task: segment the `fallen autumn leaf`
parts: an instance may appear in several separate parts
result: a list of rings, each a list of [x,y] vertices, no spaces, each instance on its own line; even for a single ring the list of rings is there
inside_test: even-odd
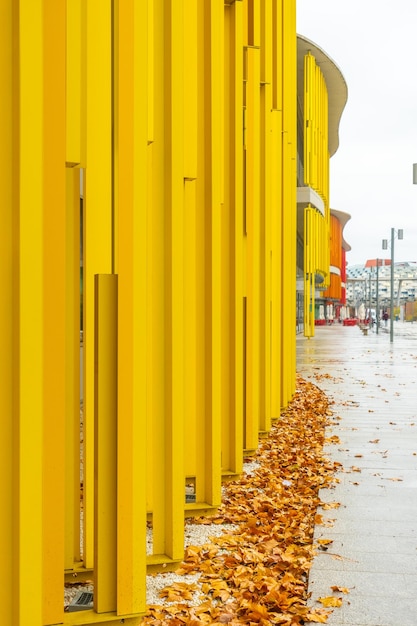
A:
[[[329,526],[333,520],[325,520],[316,510],[321,505],[325,508],[337,508],[339,503],[322,504],[318,495],[319,489],[331,486],[340,463],[330,461],[322,455],[326,427],[332,414],[327,397],[314,385],[298,376],[296,393],[292,402],[274,424],[268,437],[260,440],[259,448],[251,459],[258,464],[256,472],[242,475],[238,480],[224,484],[222,505],[214,517],[191,520],[186,524],[234,524],[239,529],[211,539],[211,543],[201,546],[188,546],[177,574],[200,574],[196,586],[174,584],[164,589],[165,604],[150,606],[141,626],[171,626],[224,623],[233,626],[240,624],[283,624],[294,626],[310,622],[325,623],[330,612],[308,606],[308,576],[315,550],[313,543],[314,526],[321,523]]]

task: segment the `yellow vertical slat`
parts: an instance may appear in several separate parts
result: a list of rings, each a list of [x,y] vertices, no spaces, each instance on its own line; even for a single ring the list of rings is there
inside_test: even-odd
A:
[[[206,499],[210,504],[219,505],[221,500],[221,451],[220,447],[221,425],[220,421],[221,416],[222,354],[222,335],[221,283],[222,279],[221,210],[224,195],[223,180],[224,147],[223,132],[224,128],[223,121],[223,47],[224,33],[223,5],[219,2],[209,2],[210,10],[210,66],[211,70],[210,83],[211,111],[211,144],[210,148],[211,192],[211,287],[211,396],[210,411],[207,417],[206,444],[206,460],[207,468],[206,491]],[[206,206],[206,212],[210,207]]]
[[[85,4],[80,0],[66,0],[66,47],[67,51],[66,62],[66,152],[66,161],[69,166],[85,163],[85,63],[85,33],[84,26]]]
[[[43,0],[43,109],[44,113],[43,134],[43,253],[44,268],[43,289],[43,318],[44,322],[43,349],[43,417],[44,421],[43,432],[43,529],[44,543],[43,566],[44,604],[43,613],[44,624],[56,623],[62,619],[62,590],[64,563],[65,475],[65,444],[66,336],[66,212],[65,140],[66,136],[65,111],[65,71],[66,59],[65,38],[66,4],[64,0]]]
[[[293,394],[295,385],[295,300],[296,292],[295,288],[296,248],[296,202],[295,198],[296,178],[296,113],[297,109],[296,90],[296,42],[295,19],[295,0],[289,0],[283,3],[283,131],[283,174],[284,178],[283,197],[283,255],[282,259],[283,283],[283,304],[282,319],[283,345],[282,358],[286,360],[287,366],[282,368],[282,405],[286,406]]]
[[[271,227],[271,355],[271,414],[273,418],[279,418],[281,410],[282,331],[282,281],[283,277],[282,262],[282,226],[283,194],[282,189],[284,184],[282,159],[283,105],[283,91],[282,68],[283,59],[282,10],[282,0],[278,0],[272,7],[272,133],[271,137],[272,151],[271,169],[276,173],[272,178],[271,201],[272,208]]]
[[[164,297],[165,234],[164,181],[164,72],[164,4],[153,2],[153,22],[154,26],[152,36],[153,43],[151,51],[154,71],[153,82],[155,96],[152,101],[153,111],[148,111],[154,120],[153,133],[154,141],[148,145],[148,201],[152,209],[149,213],[147,225],[148,242],[147,285],[147,322],[149,351],[147,356],[149,388],[148,406],[147,445],[148,449],[147,462],[148,470],[146,475],[147,487],[147,501],[148,511],[152,512],[153,554],[165,554],[163,521],[165,506],[163,491],[165,467],[165,455],[158,457],[159,451],[164,445],[164,405],[165,401],[164,364],[164,352],[166,329],[164,321],[165,302]]]
[[[15,164],[13,157],[13,144],[15,123],[13,79],[15,59],[13,55],[13,17],[12,0],[6,0],[1,3],[0,38],[0,84],[4,87],[0,103],[0,182],[3,197],[0,207],[0,221],[2,225],[0,232],[0,280],[2,287],[2,297],[0,303],[0,322],[2,330],[2,340],[0,354],[0,374],[2,382],[0,389],[0,409],[2,417],[2,434],[0,446],[0,486],[4,508],[0,523],[1,543],[1,551],[3,558],[3,565],[0,581],[0,598],[5,623],[13,624],[13,561],[16,556],[11,539],[13,535],[13,514],[17,513],[13,506],[13,459],[17,446],[12,437],[14,416],[13,405],[13,377],[16,373],[13,363],[13,352],[14,348],[13,335],[14,313],[13,268],[12,244],[17,242],[13,234],[13,215],[16,211],[16,200],[14,196],[13,179]]]
[[[155,0],[146,0],[146,13],[147,17],[146,30],[147,52],[146,50],[147,66],[147,124],[148,128],[147,143],[150,144],[154,141],[154,104],[155,76],[154,43],[154,28],[155,30],[154,6]]]
[[[146,604],[146,480],[146,423],[149,418],[147,360],[148,353],[146,280],[147,268],[147,163],[148,101],[142,97],[141,82],[134,80],[136,67],[141,67],[148,54],[146,6],[138,10],[133,0],[119,0],[116,4],[118,30],[115,34],[115,41],[119,51],[115,74],[117,110],[116,161],[118,233],[119,237],[118,320],[118,350],[117,497],[117,614],[124,615],[144,612]]]
[[[260,171],[261,175],[260,194],[261,248],[260,266],[261,270],[261,335],[260,339],[261,347],[260,374],[260,431],[269,431],[271,426],[271,183],[272,179],[271,160],[272,92],[271,88],[272,70],[272,3],[265,0],[260,3],[260,41],[261,45],[260,86],[261,105],[260,110],[260,142],[261,154]]]
[[[225,86],[223,108],[224,106],[224,135],[223,139],[225,156],[224,199],[224,208],[221,219],[222,239],[222,248],[227,269],[222,281],[222,302],[224,321],[222,328],[223,378],[221,393],[221,457],[223,474],[231,471],[233,415],[231,400],[233,396],[232,385],[233,368],[232,339],[232,317],[233,303],[231,295],[233,282],[232,245],[232,239],[231,235],[233,220],[232,214],[233,208],[233,190],[232,132],[234,116],[234,101],[233,96],[235,76],[235,64],[233,28],[233,16],[230,4],[224,6],[224,58]],[[230,294],[228,298],[225,291]]]
[[[233,192],[234,210],[232,267],[234,286],[233,292],[234,322],[233,366],[234,382],[233,390],[234,394],[233,403],[234,416],[232,442],[232,466],[235,472],[240,472],[243,464],[243,425],[244,403],[244,373],[243,369],[244,355],[244,338],[243,271],[243,244],[244,204],[244,169],[243,165],[244,131],[242,123],[243,103],[243,5],[239,2],[232,7],[234,20],[233,27],[235,66],[235,78],[233,94],[234,107],[232,141],[232,147],[234,158],[234,188]]]
[[[66,168],[66,175],[66,320],[66,349],[66,403],[65,414],[66,424],[65,445],[66,481],[65,496],[66,501],[65,520],[65,545],[64,566],[66,570],[72,570],[75,562],[80,561],[80,170],[76,168]]]
[[[197,380],[204,376],[205,371],[202,350],[197,350],[197,326],[204,325],[204,318],[197,313],[198,302],[204,297],[204,288],[205,284],[202,267],[198,262],[204,242],[197,241],[197,211],[196,194],[198,163],[198,142],[201,138],[198,127],[198,68],[201,63],[200,49],[201,39],[197,26],[198,22],[198,13],[197,4],[191,0],[184,0],[184,174],[184,236],[186,243],[184,250],[184,323],[186,331],[184,337],[184,375],[187,382],[187,392],[184,397],[184,416],[185,420],[184,431],[184,446],[187,451],[184,458],[184,469],[185,477],[194,481],[199,468],[204,462],[198,446],[198,429],[205,416],[203,394],[197,392]],[[195,417],[198,413],[201,419],[197,421]],[[196,487],[200,491],[199,480]]]
[[[163,20],[164,36],[164,87],[165,99],[164,103],[165,157],[165,196],[163,200],[165,212],[165,254],[164,263],[165,283],[164,298],[165,352],[164,375],[165,393],[161,436],[164,447],[165,464],[160,475],[162,479],[158,516],[154,516],[154,545],[171,559],[181,559],[183,554],[184,469],[183,456],[183,426],[184,404],[183,374],[184,368],[183,338],[184,334],[183,321],[183,213],[184,209],[183,184],[183,31],[184,26],[183,1],[164,4]],[[155,512],[157,502],[152,505]]]
[[[112,269],[112,111],[111,84],[112,79],[111,22],[112,18],[111,0],[91,0],[87,3],[86,20],[86,82],[87,86],[86,101],[86,172],[84,188],[84,339],[84,534],[83,558],[85,566],[89,568],[93,567],[93,511],[94,491],[93,487],[94,449],[93,420],[94,412],[94,274],[111,273]]]
[[[42,146],[43,142],[43,20],[41,0],[20,0],[17,17],[18,39],[17,46],[19,74],[18,100],[15,104],[19,113],[19,134],[17,146],[19,165],[14,247],[18,256],[18,277],[15,284],[17,301],[15,317],[18,328],[16,347],[18,351],[14,360],[15,387],[16,391],[14,429],[15,455],[13,492],[14,496],[14,542],[15,592],[13,600],[14,615],[11,623],[18,625],[36,623],[41,624],[43,620],[43,587],[42,583],[43,557],[42,551],[43,539],[42,483],[43,433],[43,331],[43,189],[44,179]]]
[[[198,47],[197,34],[197,4],[192,0],[184,0],[184,108],[184,178],[187,180],[194,180],[197,175],[197,119],[198,115],[197,102],[197,76],[198,58],[197,51]]]
[[[185,422],[184,433],[185,437],[184,446],[187,451],[184,458],[184,472],[186,478],[195,477],[201,464],[205,465],[200,453],[197,439],[199,426],[204,416],[204,398],[202,393],[198,393],[197,389],[198,381],[204,373],[204,359],[202,359],[202,351],[197,348],[197,327],[204,324],[204,317],[198,315],[200,293],[204,291],[204,283],[201,279],[201,264],[197,264],[197,251],[201,246],[199,241],[197,244],[196,203],[196,181],[186,181],[184,188],[184,236],[187,243],[184,252],[184,323],[186,330],[184,341],[184,375],[187,382],[187,392],[184,399],[185,408],[184,413]],[[201,416],[199,420],[195,420],[197,415]]]
[[[229,325],[224,325],[222,341],[223,351],[228,345],[229,355],[228,370],[222,383],[222,470],[229,474],[240,473],[242,466],[243,444],[243,294],[242,273],[243,269],[242,248],[243,236],[243,135],[242,121],[243,101],[242,97],[243,74],[243,4],[239,2],[224,6],[225,32],[225,71],[227,75],[225,81],[225,144],[225,204],[222,216],[223,253],[228,257],[228,280],[222,279],[222,294],[230,309],[223,308],[223,313]]]
[[[94,475],[95,479],[94,510],[94,608],[97,613],[116,611],[117,559],[116,547],[117,525],[117,483],[116,479],[117,459],[117,275],[95,275],[95,368]]]
[[[274,109],[272,113],[271,154],[271,169],[278,174],[272,177],[271,198],[272,211],[271,220],[271,417],[277,419],[281,413],[281,401],[282,335],[281,331],[282,319],[282,264],[281,260],[282,250],[282,178],[282,112]]]
[[[244,447],[248,450],[255,450],[258,444],[259,414],[260,353],[259,348],[260,302],[260,249],[259,186],[260,165],[259,122],[259,49],[249,46],[246,51],[247,67],[246,100],[246,212],[247,238],[247,336],[246,371],[247,375],[246,384],[246,422]]]
[[[314,336],[314,258],[313,258],[315,242],[314,228],[313,224],[314,220],[314,209],[307,207],[304,212],[304,249],[305,285],[304,290],[305,294],[304,299],[304,310],[305,326],[304,335],[308,337]]]

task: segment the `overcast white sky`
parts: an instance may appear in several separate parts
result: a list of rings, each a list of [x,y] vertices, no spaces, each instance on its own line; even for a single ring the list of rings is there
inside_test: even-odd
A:
[[[351,217],[344,230],[344,238],[353,248],[347,255],[348,265],[361,264],[371,258],[390,258],[390,251],[381,251],[381,239],[391,237],[391,228],[404,229],[404,240],[395,242],[395,261],[417,261],[417,185],[412,185],[412,164],[417,161],[417,0],[301,0],[297,0],[297,32],[311,40],[324,50],[341,69],[348,87],[348,101],[342,116],[339,131],[340,142],[338,152],[330,159],[330,207],[349,213]]]

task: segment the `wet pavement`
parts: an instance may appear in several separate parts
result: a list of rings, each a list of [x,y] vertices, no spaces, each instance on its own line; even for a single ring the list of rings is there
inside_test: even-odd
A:
[[[359,327],[329,326],[316,328],[315,337],[308,339],[302,336],[297,337],[297,370],[306,379],[314,383],[334,401],[332,422],[327,431],[326,456],[341,464],[334,488],[321,491],[321,499],[332,507],[319,510],[325,524],[316,525],[315,540],[330,540],[319,549],[310,574],[309,586],[312,606],[320,598],[342,598],[342,605],[334,609],[328,620],[328,625],[371,626],[417,626],[417,323],[395,322],[394,327],[394,341],[390,343],[389,328],[363,334]],[[333,591],[333,585],[342,589]]]

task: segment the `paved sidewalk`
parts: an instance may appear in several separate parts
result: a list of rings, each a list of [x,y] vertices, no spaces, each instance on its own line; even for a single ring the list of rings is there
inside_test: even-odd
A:
[[[340,502],[340,507],[319,511],[325,520],[335,520],[327,525],[316,525],[315,538],[333,540],[314,560],[309,585],[313,602],[319,597],[343,597],[342,607],[335,609],[328,620],[328,625],[371,626],[417,626],[417,323],[395,322],[394,327],[394,342],[390,343],[389,334],[383,331],[378,334],[371,332],[365,337],[358,327],[329,326],[316,328],[315,337],[308,340],[300,335],[297,339],[297,370],[303,377],[317,384],[333,401],[334,417],[340,417],[328,430],[327,437],[335,437],[337,442],[326,444],[326,453],[332,460],[340,462],[343,467],[337,475],[339,480],[334,489],[323,490],[320,495],[323,502]],[[351,593],[332,592],[334,585],[349,589]]]

